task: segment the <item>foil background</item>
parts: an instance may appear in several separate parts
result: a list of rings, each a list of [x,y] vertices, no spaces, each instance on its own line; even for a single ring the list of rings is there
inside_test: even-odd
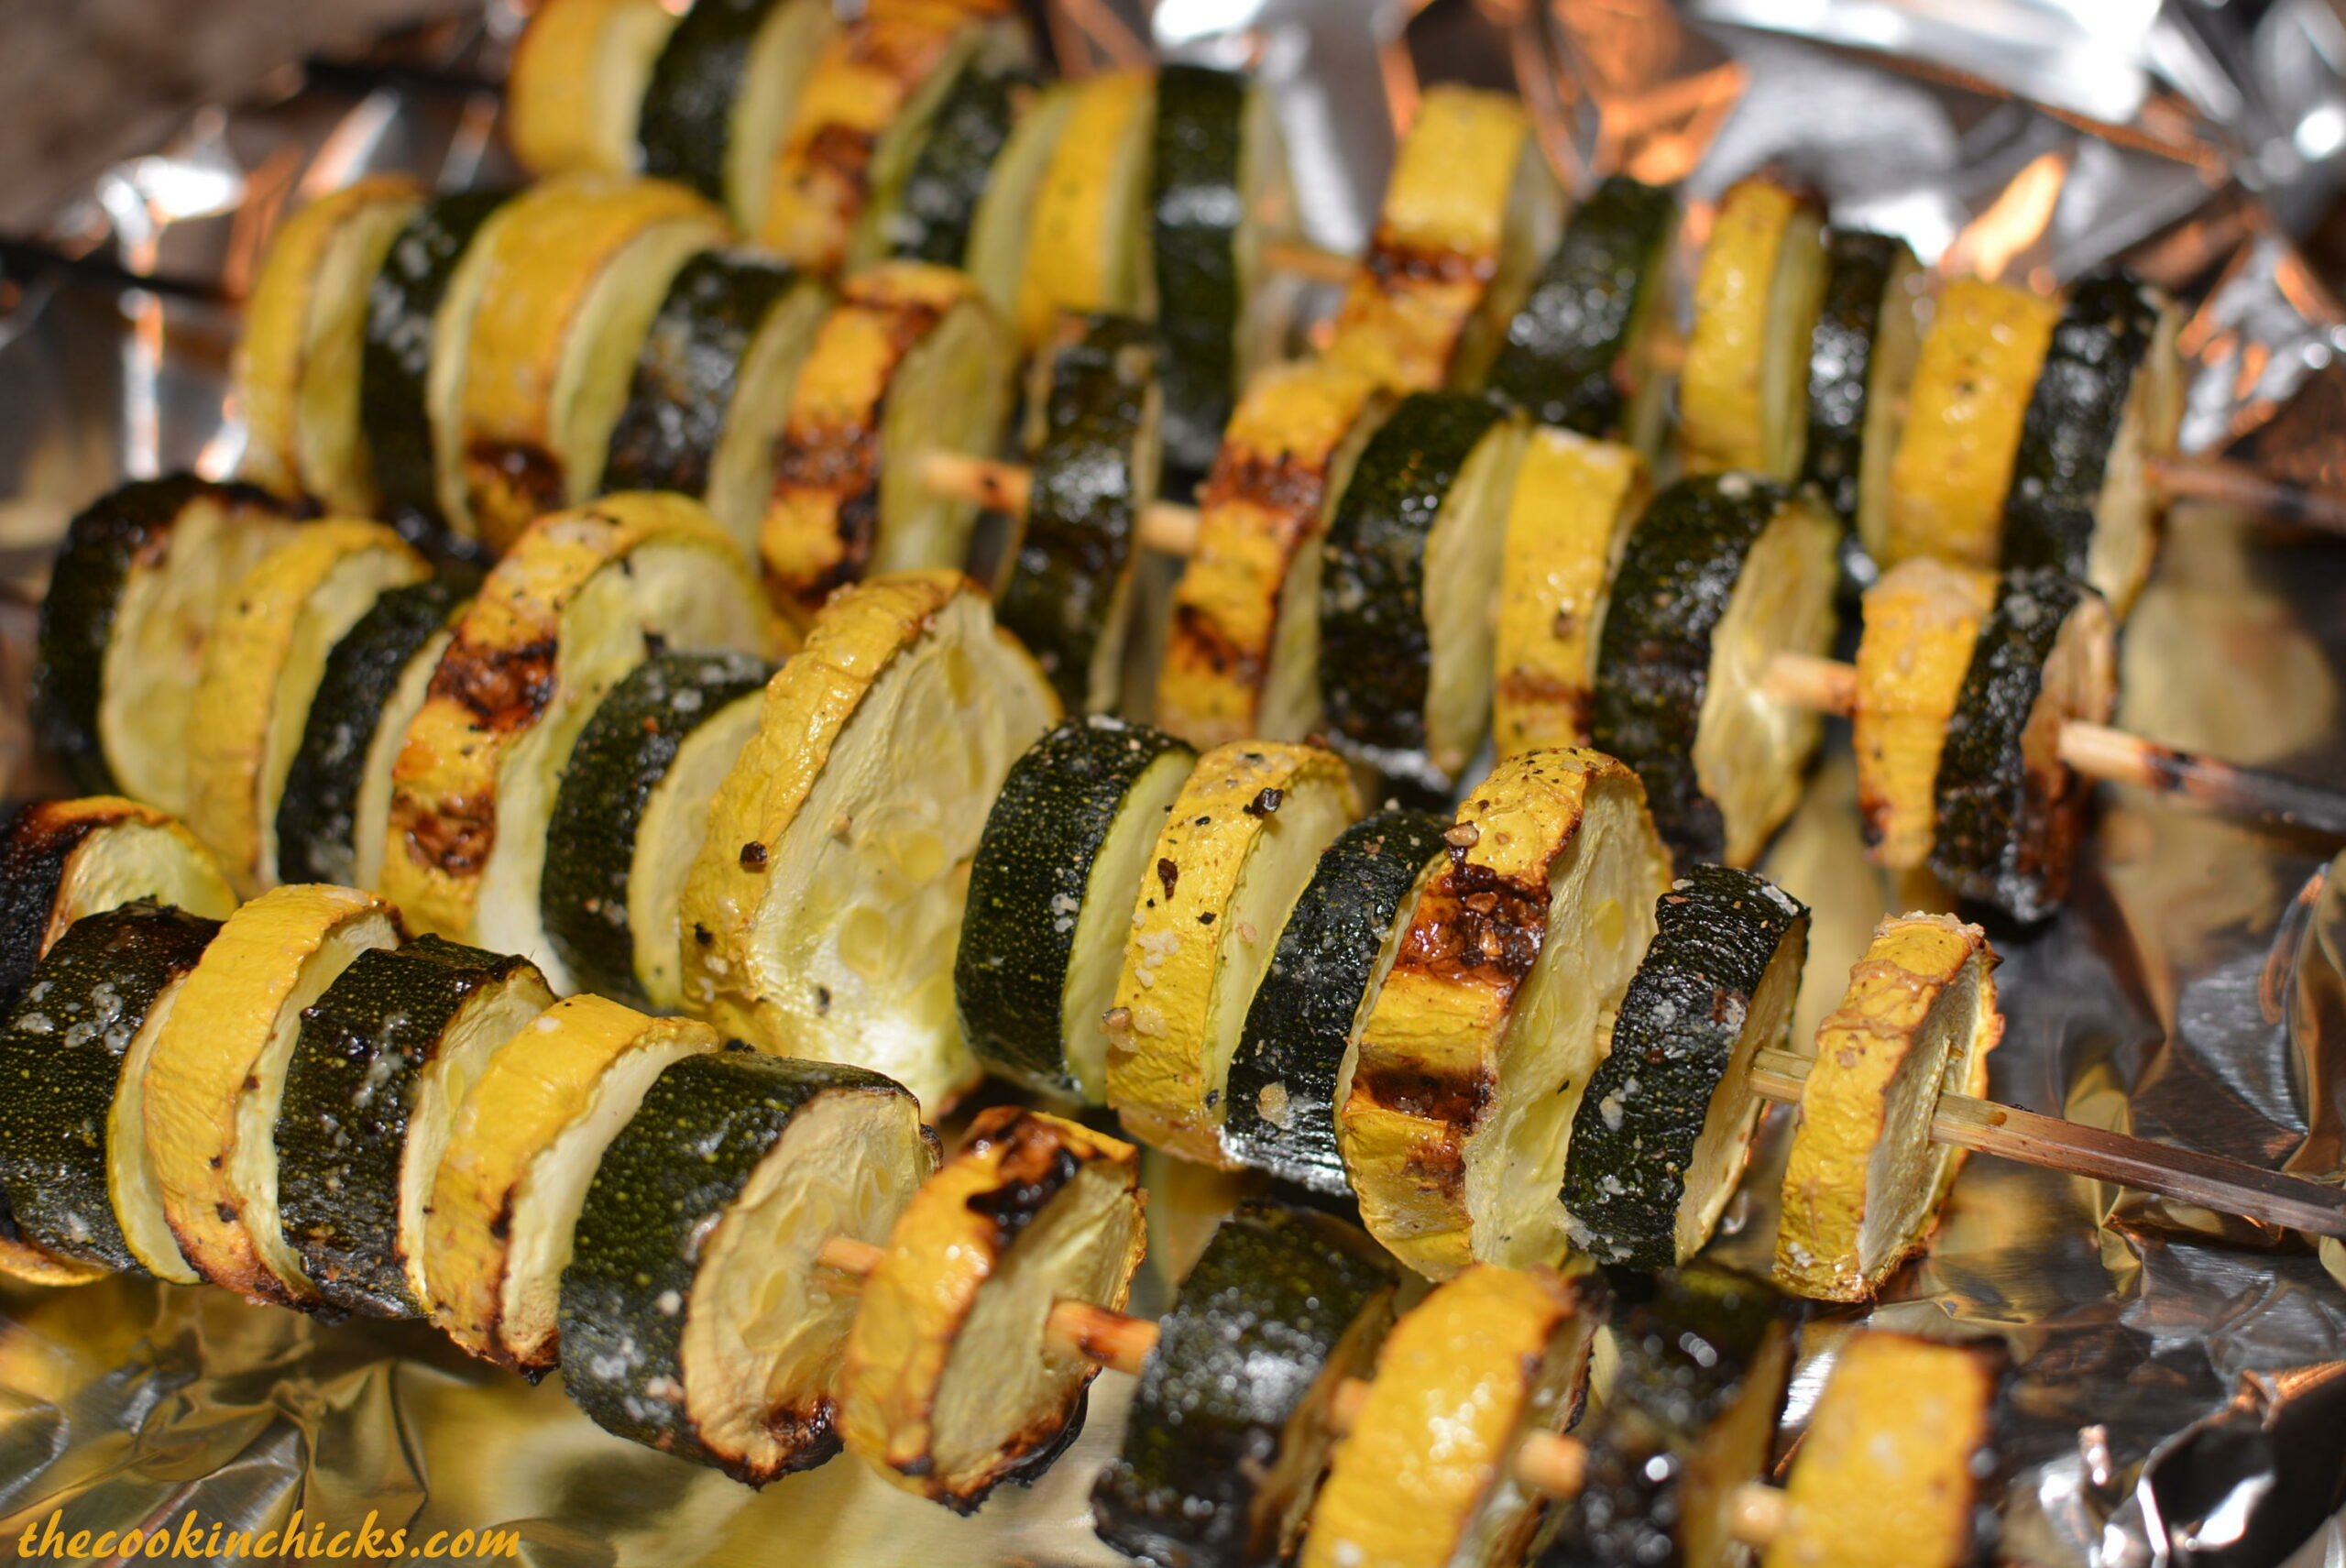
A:
[[[2046,284],[2118,255],[2185,294],[2196,368],[2186,441],[2346,490],[2346,373],[2339,307],[2286,236],[2336,194],[2346,129],[2346,27],[2318,0],[2238,10],[2202,4],[1706,0],[1682,12],[1654,0],[1160,0],[1149,16],[1098,0],[1059,0],[1045,32],[1069,68],[1163,54],[1254,65],[1275,82],[1311,234],[1342,248],[1360,243],[1420,79],[1519,83],[1558,169],[1576,188],[1614,169],[1686,185],[1686,269],[1725,185],[1766,164],[1815,184],[1840,222],[1899,231],[1940,269]],[[1087,1528],[1089,1477],[1121,1431],[1129,1379],[1100,1378],[1083,1439],[1032,1492],[1006,1491],[968,1521],[901,1495],[846,1460],[759,1492],[601,1434],[559,1394],[480,1367],[417,1325],[330,1324],[204,1291],[117,1280],[71,1291],[0,1288],[0,1552],[60,1508],[67,1532],[201,1517],[255,1530],[307,1523],[518,1530],[533,1563],[1117,1563]],[[2050,1568],[2176,1563],[2346,1568],[2346,1251],[2078,1179],[1975,1159],[1959,1183],[1936,1246],[1871,1317],[2001,1336],[2021,1371],[2003,1452],[2004,1557]],[[65,518],[124,476],[233,468],[242,437],[224,395],[236,299],[286,203],[376,168],[414,169],[449,186],[509,176],[494,137],[496,80],[519,17],[496,6],[408,35],[260,104],[203,111],[164,148],[111,170],[39,237],[69,268],[0,254],[0,762],[12,799],[59,787],[27,747],[23,711],[34,608]],[[1999,1099],[2324,1177],[2346,1172],[2346,881],[2321,863],[2326,849],[2202,818],[2146,795],[2111,788],[2072,910],[2040,931],[1998,934],[2010,1030],[1993,1062]],[[2156,740],[2324,779],[2346,776],[2337,674],[2346,662],[2346,547],[2187,505],[2125,636],[2123,724]],[[1809,1039],[1879,914],[1905,901],[1862,861],[1843,734],[1767,869],[1818,911],[1797,1040]],[[1135,1310],[1154,1310],[1244,1182],[1151,1158],[1153,1252]],[[1781,1113],[1718,1251],[1765,1270],[1784,1118]],[[1793,1442],[1853,1313],[1813,1321],[1784,1436]],[[165,281],[126,291],[118,269]]]

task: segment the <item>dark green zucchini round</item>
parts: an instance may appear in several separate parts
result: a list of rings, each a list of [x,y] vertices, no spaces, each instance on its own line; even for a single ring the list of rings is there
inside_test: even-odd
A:
[[[1512,320],[1490,376],[1492,392],[1542,422],[1595,438],[1627,440],[1644,445],[1632,408],[1655,375],[1642,361],[1643,340],[1666,307],[1666,271],[1679,215],[1673,192],[1619,175],[1606,178],[1571,219],[1556,249],[1544,262],[1523,305]]]
[[[34,972],[31,983],[0,1025],[0,1192],[24,1237],[53,1255],[124,1272],[145,1272],[124,1238],[111,1197],[110,1118],[124,1062],[157,1001],[192,969],[219,927],[217,922],[144,900],[84,917],[66,930]]]
[[[447,624],[460,599],[455,588],[437,578],[390,589],[383,594],[332,649],[306,718],[302,737],[290,764],[276,821],[279,882],[358,885],[356,828],[359,795],[384,708],[412,660]]]
[[[1846,530],[1858,529],[1867,465],[1887,466],[1894,450],[1894,426],[1888,440],[1868,440],[1883,435],[1878,399],[1903,400],[1915,346],[1914,302],[1909,284],[1917,265],[1905,241],[1893,236],[1836,228],[1826,236],[1826,288],[1810,348],[1807,437],[1802,478],[1816,487]]]
[[[1754,873],[1703,865],[1677,882],[1657,908],[1657,933],[1620,1003],[1607,1056],[1592,1076],[1574,1116],[1562,1196],[1573,1245],[1598,1262],[1651,1270],[1681,1264],[1708,1241],[1740,1176],[1763,1103],[1748,1086],[1748,1068],[1756,1050],[1781,1047],[1788,1035],[1810,927],[1807,907]]]
[[[1035,455],[1026,520],[1011,576],[996,603],[995,617],[1033,652],[1069,711],[1107,712],[1118,707],[1125,637],[1130,618],[1137,513],[1156,494],[1158,478],[1159,402],[1154,332],[1146,323],[1117,316],[1093,315],[1069,323],[1052,357],[1042,411],[1045,434]]]
[[[1196,760],[1185,744],[1151,728],[1096,717],[1067,720],[1042,737],[1014,763],[990,812],[972,862],[954,977],[962,1036],[988,1068],[1041,1091],[1101,1102],[1104,1096],[1106,1036],[1100,1017],[1112,1007],[1134,903],[1166,813]]]
[[[460,1086],[444,1075],[470,1076],[480,1060],[554,1002],[543,978],[526,959],[487,952],[426,935],[400,948],[364,951],[303,1014],[290,1058],[274,1134],[280,1221],[286,1243],[300,1254],[305,1271],[332,1306],[385,1318],[414,1317],[423,1310],[411,1290],[407,1266],[438,1160],[411,1160],[410,1124],[428,1076],[443,1074],[442,1092],[453,1102]]]
[[[1414,888],[1427,866],[1446,852],[1447,819],[1427,813],[1395,809],[1369,817],[1347,828],[1322,852],[1313,876],[1288,916],[1252,1003],[1229,1072],[1223,1147],[1240,1161],[1320,1192],[1340,1197],[1350,1191],[1335,1137],[1335,1110],[1346,1091],[1343,1065],[1360,1010],[1390,964],[1393,945],[1406,928]]]
[[[884,241],[891,256],[952,267],[963,267],[979,206],[995,163],[1036,88],[1033,74],[1021,67],[999,68],[973,60],[964,65],[941,103],[893,209],[882,218]]]
[[[576,986],[641,1007],[674,1010],[682,1003],[674,983],[675,892],[696,849],[708,802],[750,732],[771,667],[748,653],[662,653],[644,662],[609,691],[583,729],[563,774],[549,824],[539,904],[548,938]],[[697,800],[676,801],[677,836],[644,842],[644,828],[663,791],[689,786]],[[667,888],[663,923],[655,883]]]
[[[645,174],[683,183],[721,205],[728,201],[726,172],[733,115],[751,51],[761,29],[784,0],[695,0],[670,31],[652,69],[639,112],[637,135]]]
[[[1249,220],[1245,180],[1248,82],[1236,73],[1174,62],[1164,66],[1158,77],[1149,201],[1153,260],[1164,353],[1165,443],[1168,466],[1179,475],[1201,477],[1211,468],[1237,396],[1239,343],[1247,305],[1240,253],[1241,229]]]
[[[359,380],[360,423],[369,450],[377,487],[389,517],[440,521],[434,448],[427,393],[438,313],[465,253],[483,225],[511,192],[494,189],[438,193],[419,205],[393,241],[369,287]]]
[[[1218,1229],[1182,1285],[1140,1379],[1121,1450],[1093,1485],[1094,1531],[1114,1549],[1160,1568],[1244,1568],[1290,1560],[1334,1441],[1327,1418],[1329,1402],[1342,1379],[1366,1375],[1392,1321],[1397,1279],[1391,1259],[1363,1234],[1330,1216],[1263,1201],[1247,1201]]]

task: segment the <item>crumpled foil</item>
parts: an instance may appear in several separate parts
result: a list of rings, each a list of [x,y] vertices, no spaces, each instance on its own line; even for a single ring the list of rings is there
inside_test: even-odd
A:
[[[1839,221],[1896,231],[1939,269],[2047,285],[2116,256],[2175,289],[2191,305],[2189,444],[2346,491],[2346,374],[2339,308],[2286,237],[2336,194],[2346,133],[2346,28],[2320,0],[2256,7],[2047,0],[1705,0],[1683,11],[1655,0],[1159,0],[1147,18],[1102,0],[1058,0],[1044,33],[1069,70],[1160,54],[1254,66],[1277,83],[1308,229],[1324,244],[1359,245],[1420,78],[1519,86],[1559,170],[1576,190],[1614,170],[1685,185],[1688,273],[1715,198],[1737,176],[1770,165],[1816,186]],[[60,1510],[64,1534],[200,1520],[229,1530],[513,1530],[520,1560],[540,1564],[1117,1563],[1088,1530],[1089,1480],[1121,1432],[1130,1380],[1102,1376],[1080,1442],[1031,1490],[1007,1489],[970,1520],[908,1498],[847,1460],[759,1491],[601,1434],[560,1396],[469,1362],[424,1327],[317,1321],[206,1291],[119,1279],[71,1291],[0,1287],[0,1548]],[[2049,1568],[2346,1568],[2346,1250],[2096,1183],[1975,1157],[1957,1188],[1935,1248],[1871,1313],[1828,1312],[1809,1322],[1784,1436],[1796,1435],[1851,1325],[1865,1320],[2001,1338],[2018,1371],[2001,1457],[2003,1559]],[[66,516],[124,476],[233,468],[242,436],[224,395],[236,311],[270,225],[290,203],[377,168],[416,169],[447,186],[510,176],[495,139],[496,81],[520,17],[500,4],[325,71],[275,103],[200,114],[170,146],[112,170],[40,237],[49,260],[0,259],[0,766],[15,798],[60,786],[27,745],[23,701],[34,608]],[[2328,1178],[2346,1170],[2346,864],[2324,866],[2326,849],[2193,815],[2165,800],[2111,787],[2069,912],[2037,931],[1997,933],[2010,1030],[1993,1062],[1993,1094],[2028,1107]],[[2346,663],[2346,547],[2187,504],[2125,636],[2123,724],[2156,740],[2321,779],[2346,774],[2337,673]],[[1862,860],[1844,733],[1766,868],[1817,910],[1796,1040],[1810,1038],[1879,915],[1907,901]],[[1221,1213],[1255,1183],[1150,1157],[1152,1255],[1135,1308],[1157,1311]],[[1764,1271],[1787,1118],[1777,1114],[1717,1252]]]

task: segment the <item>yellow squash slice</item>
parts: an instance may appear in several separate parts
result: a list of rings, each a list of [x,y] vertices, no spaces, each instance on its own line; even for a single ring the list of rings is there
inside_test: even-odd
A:
[[[18,809],[0,830],[0,881],[6,884],[5,914],[0,917],[0,992],[11,992],[75,921],[148,896],[209,919],[225,919],[237,902],[219,862],[185,826],[159,811],[121,796],[102,795],[31,803]]]
[[[1788,481],[1799,476],[1805,444],[1810,347],[1826,280],[1819,212],[1795,193],[1762,177],[1738,181],[1722,200],[1707,242],[1694,292],[1694,319],[1678,389],[1682,465],[1689,474],[1742,470]]]
[[[1005,1104],[979,1116],[964,1150],[920,1189],[897,1220],[883,1255],[864,1283],[840,1376],[839,1429],[846,1445],[893,1484],[964,1513],[974,1511],[992,1487],[1053,1460],[1097,1365],[1051,1340],[1046,1329],[1055,1302],[1074,1299],[1121,1310],[1146,1245],[1137,1152],[1132,1146],[1046,1113]]]
[[[1863,597],[1863,633],[1857,657],[1857,697],[1852,720],[1859,807],[1873,861],[1905,871],[1924,865],[1934,841],[1936,817],[1935,782],[1943,746],[1973,654],[1980,625],[1994,602],[1997,582],[1991,573],[1917,557],[1891,569]]]
[[[1962,1149],[1930,1139],[1938,1096],[1947,1091],[1977,1096],[1986,1091],[1988,1055],[2004,1031],[1991,971],[1996,959],[1980,929],[1945,916],[1911,915],[1880,924],[1839,1005],[1820,1028],[1815,1057],[1801,1102],[1785,1176],[1776,1256],[1776,1278],[1787,1288],[1822,1300],[1868,1300],[1893,1270],[1924,1245],[1964,1158]]]
[[[773,1053],[852,1063],[885,1073],[915,1094],[932,1121],[977,1074],[956,1022],[952,971],[969,865],[992,804],[1014,760],[1058,716],[1056,697],[1034,661],[995,627],[983,594],[958,573],[937,571],[880,578],[838,595],[813,624],[806,645],[768,685],[762,723],[711,803],[708,830],[680,898],[680,967],[686,1010]]]
[[[1671,884],[1671,861],[1656,832],[1635,773],[1595,751],[1557,750],[1518,755],[1467,793],[1450,834],[1452,863],[1424,886],[1396,958],[1361,1026],[1351,1091],[1339,1109],[1338,1143],[1367,1228],[1410,1266],[1440,1279],[1478,1260],[1511,1265],[1554,1262],[1566,1251],[1566,1219],[1559,1199],[1573,1120],[1589,1079],[1606,1053],[1611,1020],[1655,931],[1654,906]]]
[[[353,813],[353,884],[370,891],[381,891],[396,764],[409,728],[430,696],[431,683],[454,637],[453,627],[469,607],[469,600],[454,610],[450,626],[428,638],[411,658],[377,718]]]
[[[507,83],[505,131],[508,144],[523,168],[541,178],[580,170],[620,175],[637,170],[641,159],[637,138],[639,111],[653,67],[680,12],[652,0],[543,0],[517,44]]]
[[[757,583],[735,546],[691,499],[672,494],[626,494],[543,520],[528,531],[491,572],[457,623],[393,763],[381,885],[414,927],[473,945],[531,957],[559,992],[570,981],[542,927],[538,898],[547,828],[560,777],[578,732],[611,685],[643,660],[653,638],[674,651],[771,652],[774,629]]]
[[[143,1261],[167,1278],[189,1280],[197,1276],[256,1299],[291,1305],[319,1299],[279,1221],[274,1128],[301,1015],[363,950],[396,945],[400,935],[396,914],[366,893],[316,885],[278,888],[247,904],[228,918],[183,983],[155,1036],[143,1077],[147,1157],[170,1229],[194,1272],[133,1242]]]
[[[973,214],[961,265],[971,274],[994,309],[1005,321],[1014,321],[1025,280],[1035,209],[1041,185],[1052,166],[1060,139],[1071,119],[1080,92],[1076,83],[1058,82],[1039,86],[989,168],[985,186]]]
[[[1146,286],[1150,148],[1155,122],[1155,82],[1152,72],[1119,70],[1091,77],[1075,87],[1071,107],[1034,197],[1016,316],[1021,340],[1030,350],[1045,342],[1059,312],[1139,313]]]

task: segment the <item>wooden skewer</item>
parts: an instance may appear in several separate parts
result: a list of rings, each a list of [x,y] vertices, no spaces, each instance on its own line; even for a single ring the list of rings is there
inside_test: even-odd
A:
[[[1022,466],[945,451],[933,451],[922,462],[921,482],[932,494],[975,502],[990,509],[1021,516],[1027,510],[1031,491],[1031,470]],[[1138,539],[1145,547],[1164,554],[1185,557],[1195,551],[1200,519],[1195,508],[1158,500],[1143,507],[1138,522]]]

